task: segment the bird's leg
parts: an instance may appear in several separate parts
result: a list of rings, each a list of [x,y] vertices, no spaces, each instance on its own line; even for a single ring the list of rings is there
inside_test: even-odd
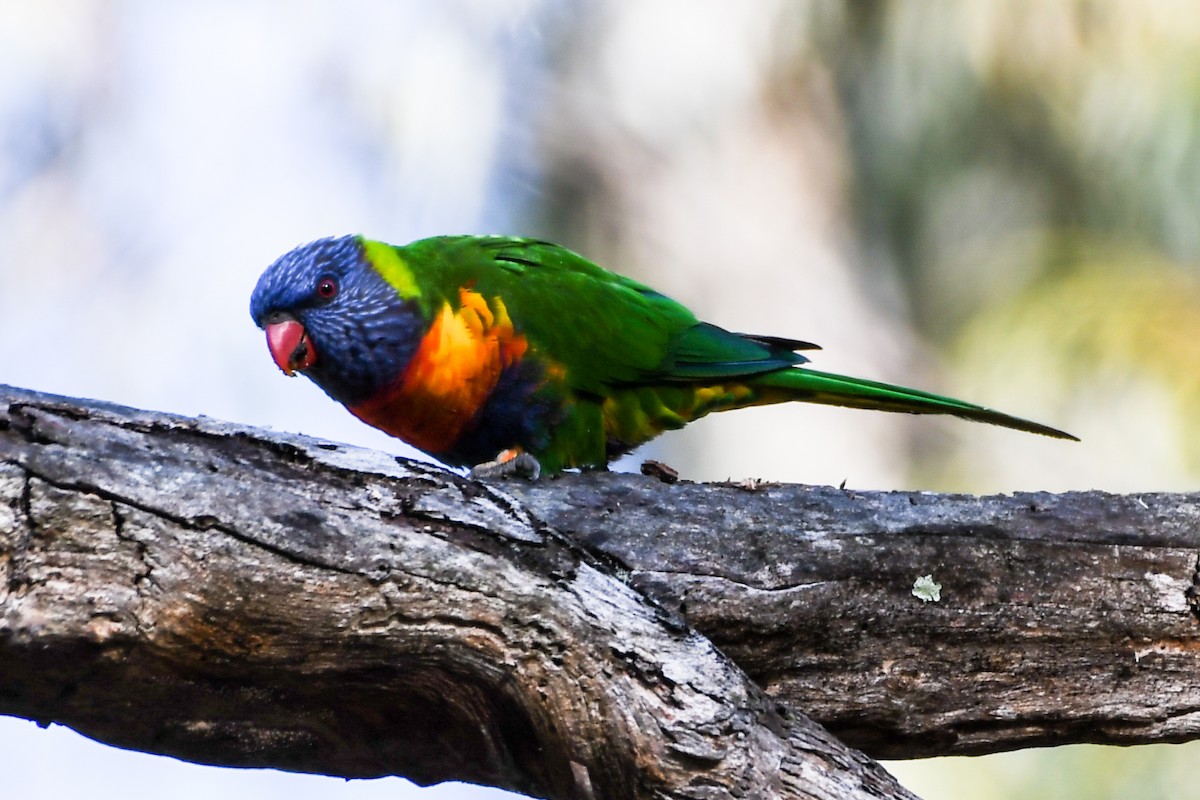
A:
[[[518,475],[523,476],[534,482],[540,477],[541,469],[540,463],[533,455],[518,448],[511,448],[501,452],[491,461],[477,465],[469,471],[468,477],[477,480]]]

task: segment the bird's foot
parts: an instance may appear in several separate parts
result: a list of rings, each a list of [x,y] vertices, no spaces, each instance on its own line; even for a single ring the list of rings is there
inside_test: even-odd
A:
[[[513,448],[500,452],[494,460],[477,465],[469,471],[468,477],[477,480],[505,477],[516,475],[524,477],[531,481],[536,481],[540,477],[541,467],[536,457],[529,453],[517,448]]]

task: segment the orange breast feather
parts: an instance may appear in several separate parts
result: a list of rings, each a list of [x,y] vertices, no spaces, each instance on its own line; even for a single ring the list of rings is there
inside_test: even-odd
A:
[[[519,360],[528,348],[526,338],[516,332],[502,300],[496,296],[491,308],[483,296],[466,288],[459,289],[459,308],[453,309],[448,301],[437,314],[406,369],[393,385],[374,398],[350,409],[361,420],[434,455],[446,451],[456,442],[494,389],[504,368]]]

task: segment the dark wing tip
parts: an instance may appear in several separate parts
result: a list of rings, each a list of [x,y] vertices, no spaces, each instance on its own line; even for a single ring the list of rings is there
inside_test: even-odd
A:
[[[1078,442],[1082,441],[1079,437],[1064,431],[1047,426],[1039,426],[1032,432],[1063,440]]]
[[[737,335],[764,345],[768,347],[794,352],[805,350],[822,350],[821,346],[814,343],[782,337],[739,333]]]

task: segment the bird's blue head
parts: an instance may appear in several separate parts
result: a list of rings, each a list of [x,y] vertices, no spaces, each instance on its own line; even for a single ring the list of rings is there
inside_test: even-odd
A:
[[[321,239],[295,249],[278,259],[261,275],[251,297],[250,312],[256,324],[266,332],[268,347],[276,364],[289,376],[301,371],[334,399],[350,407],[363,402],[394,381],[417,349],[424,327],[416,302],[404,300],[371,264],[360,236]]]

